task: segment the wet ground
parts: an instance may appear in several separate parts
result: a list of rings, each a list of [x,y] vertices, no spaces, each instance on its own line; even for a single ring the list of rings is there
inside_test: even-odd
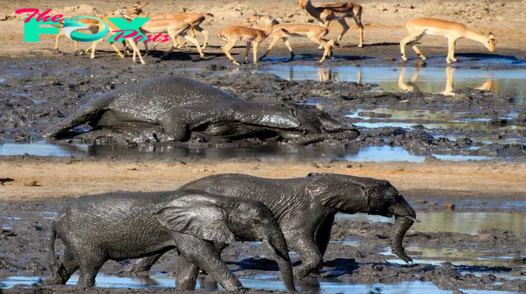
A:
[[[482,160],[516,162],[526,160],[526,63],[512,56],[460,54],[460,63],[451,68],[444,67],[443,57],[431,57],[427,66],[413,67],[413,61],[402,66],[383,57],[334,59],[319,67],[314,55],[299,55],[297,61],[286,63],[281,58],[269,59],[256,69],[252,65],[233,68],[223,60],[209,59],[198,62],[184,54],[185,61],[148,59],[148,65],[132,65],[106,53],[94,60],[66,55],[32,56],[25,58],[0,58],[0,156],[29,154],[58,157],[90,157],[118,159],[248,159],[276,162],[289,161],[401,161],[420,162]],[[456,211],[447,211],[433,204],[437,199],[410,199],[421,221],[406,235],[405,246],[416,263],[410,265],[402,264],[389,250],[387,237],[390,231],[389,219],[361,215],[351,216],[340,215],[337,220],[323,270],[318,274],[298,283],[302,290],[326,293],[424,293],[509,293],[526,292],[526,205],[520,201],[500,201],[497,196],[492,200],[455,199]],[[93,96],[126,84],[138,82],[167,74],[182,75],[205,82],[245,99],[263,101],[314,105],[357,126],[361,133],[358,140],[333,144],[321,144],[303,147],[281,144],[246,145],[237,143],[213,144],[174,144],[100,145],[79,141],[44,142],[37,133],[66,117]],[[45,260],[47,233],[51,220],[64,202],[59,200],[40,200],[29,202],[0,202],[0,285],[14,293],[37,290],[52,292],[54,288],[42,288],[38,281],[49,274]],[[269,290],[284,290],[274,263],[266,260],[267,249],[258,242],[231,245],[223,256],[246,287]],[[130,267],[130,262],[108,262],[97,279],[98,286],[125,293],[131,288],[139,292],[159,291],[155,287],[173,287],[174,255],[167,255],[153,268],[151,278],[130,276],[121,272]],[[204,289],[212,289],[216,287],[205,275],[198,286]],[[58,292],[72,291],[69,286]],[[74,285],[76,276],[68,284]]]
[[[436,210],[419,210],[418,217],[422,222],[414,226],[407,234],[405,240],[406,250],[414,260],[414,264],[405,264],[390,252],[388,241],[392,219],[363,215],[338,215],[323,268],[320,272],[297,283],[301,289],[318,293],[419,293],[424,290],[432,293],[449,293],[453,290],[461,290],[467,293],[514,293],[526,290],[526,238],[526,208],[511,213],[503,211],[493,212],[479,212],[476,207],[458,202],[459,211]],[[15,287],[13,291],[35,284],[49,274],[45,260],[46,246],[51,222],[63,201],[33,201],[29,202],[0,202],[2,226],[0,249],[0,281],[5,289]],[[245,286],[256,289],[273,290],[285,290],[278,278],[277,265],[268,259],[268,249],[260,242],[234,243],[223,253],[223,257]],[[107,262],[96,280],[99,288],[144,289],[174,287],[173,271],[176,258],[173,254],[167,254],[152,268],[151,275],[131,276],[125,272],[133,261]],[[217,289],[217,285],[208,276],[202,275],[198,287],[204,289]],[[74,276],[67,285],[74,285],[78,276]],[[291,257],[297,261],[298,255],[292,251]],[[60,255],[64,247],[60,245],[58,251]],[[417,208],[422,204],[410,203]]]
[[[456,67],[441,67],[439,62],[432,59],[426,67],[393,67],[391,63],[372,58],[353,65],[336,59],[323,66],[314,65],[309,56],[304,56],[289,64],[271,60],[256,68],[251,65],[231,68],[228,64],[206,60],[203,64],[189,61],[178,63],[181,67],[174,68],[169,61],[141,66],[128,66],[112,56],[91,60],[83,57],[77,58],[68,55],[52,58],[0,59],[0,125],[3,129],[0,133],[0,155],[28,154],[50,156],[88,156],[174,158],[188,157],[207,158],[239,157],[296,159],[300,157],[309,160],[314,158],[339,159],[354,161],[405,161],[420,162],[428,158],[447,160],[523,159],[526,155],[526,85],[526,62],[513,57],[484,57],[467,55]],[[304,148],[291,146],[242,144],[142,144],[131,146],[94,146],[102,143],[97,141],[43,142],[38,135],[40,131],[64,118],[94,96],[126,84],[138,82],[168,74],[182,75],[208,83],[242,98],[260,101],[314,105],[357,126],[362,135],[355,141]]]

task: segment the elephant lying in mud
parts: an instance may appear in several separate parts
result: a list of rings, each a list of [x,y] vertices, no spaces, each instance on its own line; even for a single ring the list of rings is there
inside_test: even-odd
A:
[[[295,276],[300,279],[322,266],[323,257],[329,242],[335,214],[339,212],[351,214],[364,213],[389,217],[395,216],[396,220],[391,238],[392,252],[406,262],[412,262],[411,258],[406,255],[402,242],[405,234],[416,220],[416,213],[403,197],[388,181],[330,173],[312,173],[303,178],[279,179],[260,178],[241,174],[222,174],[205,177],[186,184],[179,189],[194,189],[227,196],[250,199],[260,201],[270,209],[278,221],[290,248],[300,254],[303,264],[297,269]],[[131,272],[148,271],[160,255],[137,260]],[[178,267],[194,267],[191,264],[178,260]]]
[[[292,292],[296,291],[293,280],[292,269],[285,240],[277,222],[268,208],[258,201],[213,195],[200,191],[189,190],[146,193],[110,193],[80,197],[71,201],[58,215],[53,223],[50,247],[52,276],[45,280],[45,284],[64,284],[78,268],[80,275],[77,286],[85,288],[94,286],[96,274],[107,259],[118,260],[143,257],[155,254],[161,254],[175,248],[181,255],[180,259],[204,269],[227,290],[240,290],[242,286],[238,279],[231,273],[221,258],[216,246],[222,249],[229,243],[239,240],[250,241],[265,240],[273,252],[287,289]],[[194,290],[198,272],[180,268],[177,273],[177,290]],[[57,264],[54,247],[56,237],[60,238],[66,246],[62,263]]]
[[[152,133],[151,141],[166,142],[170,141],[185,142],[195,136],[205,142],[218,137],[234,140],[247,138],[270,139],[308,144],[330,139],[349,140],[357,138],[358,132],[351,124],[342,124],[328,114],[313,107],[294,105],[275,105],[239,99],[208,85],[192,80],[179,77],[169,76],[158,79],[116,89],[90,101],[59,124],[43,132],[43,136],[53,138],[67,137],[71,128],[88,123],[96,130],[105,129],[117,133],[136,133],[142,130]]]

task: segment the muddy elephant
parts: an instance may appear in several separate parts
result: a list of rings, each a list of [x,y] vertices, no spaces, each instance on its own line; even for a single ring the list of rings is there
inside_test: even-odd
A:
[[[242,286],[238,279],[231,273],[221,258],[217,248],[224,248],[229,243],[239,240],[253,241],[258,240],[265,240],[271,249],[280,269],[286,287],[291,293],[295,291],[291,265],[285,240],[277,222],[268,208],[258,201],[209,194],[205,192],[188,190],[146,193],[112,193],[85,196],[72,200],[58,215],[53,223],[50,244],[50,252],[52,275],[45,280],[45,284],[64,284],[78,268],[80,275],[77,287],[87,288],[94,286],[96,276],[98,271],[107,260],[120,260],[143,257],[162,253],[176,248],[180,254],[180,259],[192,265],[205,270],[227,290],[240,290]],[[198,272],[182,269],[176,273],[178,290],[194,290]],[[54,246],[57,237],[63,241],[66,247],[62,262],[57,264]]]
[[[68,130],[88,122],[94,130],[109,130],[114,133],[127,134],[134,134],[143,130],[152,133],[151,137],[154,142],[166,142],[170,141],[185,142],[195,137],[206,142],[218,137],[234,140],[248,138],[269,139],[302,143],[307,144],[331,139],[342,140],[351,140],[357,137],[358,131],[350,124],[340,122],[328,114],[313,107],[298,105],[279,105],[248,101],[239,99],[211,86],[190,79],[172,76],[162,78],[116,89],[90,101],[57,125],[42,132],[43,137],[58,138],[71,136]]]
[[[364,213],[389,217],[395,216],[396,220],[391,238],[392,252],[406,262],[413,261],[405,252],[402,242],[405,234],[416,220],[416,213],[399,192],[388,181],[368,178],[328,173],[311,173],[306,178],[276,179],[262,178],[239,174],[222,174],[205,177],[186,184],[180,189],[194,189],[234,197],[260,201],[270,209],[277,219],[286,239],[288,246],[301,256],[302,264],[295,272],[296,278],[301,279],[312,271],[321,267],[324,254],[328,245],[336,212],[352,214],[359,213]],[[131,272],[147,271],[160,256],[152,256],[137,261]]]

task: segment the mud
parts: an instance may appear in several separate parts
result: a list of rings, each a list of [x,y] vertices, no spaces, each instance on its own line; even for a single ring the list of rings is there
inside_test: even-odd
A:
[[[309,80],[284,80],[274,75],[251,72],[248,68],[225,76],[217,76],[214,69],[224,69],[225,64],[211,61],[198,62],[176,62],[178,66],[198,66],[205,69],[200,72],[174,70],[170,61],[140,66],[128,66],[110,55],[96,61],[68,55],[50,58],[0,58],[3,79],[0,83],[0,140],[6,143],[24,143],[40,140],[39,133],[51,125],[59,122],[93,97],[125,85],[171,74],[192,78],[206,83],[246,100],[279,103],[318,104],[325,111],[348,122],[354,123],[360,128],[361,136],[356,140],[343,142],[362,148],[369,146],[401,146],[414,155],[430,156],[434,154],[497,157],[526,157],[525,143],[507,139],[526,137],[524,118],[525,104],[517,96],[467,88],[457,90],[454,96],[419,92],[404,93],[383,91],[372,84],[360,84],[352,82],[320,82]],[[372,115],[378,107],[397,111],[412,110],[423,110],[433,114],[449,113],[449,118],[423,121],[417,117],[395,118],[380,114]],[[324,144],[342,143],[335,141]],[[259,141],[251,145],[261,145]]]
[[[404,241],[408,254],[415,259],[415,264],[405,264],[390,253],[388,240],[392,223],[360,221],[355,219],[338,219],[333,228],[331,242],[325,257],[325,262],[322,270],[303,281],[298,281],[298,285],[304,290],[315,290],[320,281],[349,284],[372,284],[376,283],[393,284],[410,281],[430,282],[443,290],[472,289],[517,292],[525,290],[526,262],[526,243],[524,235],[507,230],[493,229],[482,230],[474,234],[435,231],[425,232],[413,229],[408,232]],[[0,216],[4,224],[0,234],[0,282],[7,277],[45,277],[50,273],[46,261],[47,243],[51,221],[65,201],[58,200],[19,202],[3,201],[0,205],[2,212]],[[268,257],[269,251],[260,241],[231,244],[222,255],[235,275],[241,278],[270,281],[276,280],[279,274],[276,264]],[[172,277],[176,258],[173,252],[163,256],[152,269],[151,274]],[[111,261],[105,264],[101,271],[104,276],[131,276],[126,272],[133,260],[127,260],[119,263]],[[52,291],[63,293],[74,291],[69,287],[49,288],[37,284],[46,293]],[[28,286],[13,287],[6,293],[17,293]],[[495,262],[484,264],[477,261],[496,258]],[[292,259],[299,263],[297,254],[291,253]],[[149,292],[154,289],[142,289],[134,291]],[[58,245],[58,253],[62,252],[64,246]],[[97,293],[105,290],[101,289],[92,290]]]

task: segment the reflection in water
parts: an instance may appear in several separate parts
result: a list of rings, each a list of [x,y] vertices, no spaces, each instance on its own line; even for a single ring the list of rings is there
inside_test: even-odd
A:
[[[441,263],[448,262],[456,266],[473,267],[480,266],[493,267],[504,266],[512,268],[517,265],[517,262],[512,259],[516,257],[519,259],[526,257],[521,255],[509,255],[505,250],[487,251],[482,251],[478,250],[476,245],[469,248],[459,250],[455,248],[448,247],[438,248],[429,248],[417,246],[407,245],[406,250],[410,252],[419,252],[413,259],[413,262],[417,264],[422,263],[435,265],[439,266]],[[390,246],[381,254],[388,256],[387,262],[397,264],[405,264],[405,262],[396,257],[392,252]],[[505,278],[510,278],[508,274]]]
[[[396,294],[400,293],[411,294],[419,294],[423,293],[430,294],[450,294],[451,290],[442,290],[430,282],[403,282],[396,284],[378,283],[369,285],[350,283],[340,283],[333,280],[330,282],[323,281],[316,285],[309,285],[305,284],[306,289],[301,288],[301,283],[299,284],[300,290],[307,291],[310,293],[340,293],[344,294],[365,293],[378,293],[378,289],[383,294]],[[151,276],[157,283],[157,285],[148,287],[131,278],[110,276],[99,274],[96,278],[96,286],[100,288],[128,288],[132,289],[145,288],[175,288],[175,283],[174,279],[160,276]],[[255,279],[240,279],[243,286],[252,289],[275,290],[286,291],[282,281]],[[4,288],[9,288],[17,284],[24,284],[30,286],[37,282],[41,277],[18,277],[12,277],[0,278],[0,283],[4,284]],[[501,291],[495,291],[473,290],[463,289],[463,293],[496,294],[505,294],[511,292]],[[78,275],[74,275],[66,284],[71,286],[75,285],[78,279]],[[197,289],[202,289],[198,281]]]
[[[420,76],[421,67],[418,67],[414,72],[409,83],[405,81],[405,77],[406,67],[401,67],[399,71],[398,86],[401,90],[409,92],[421,92],[420,88],[416,84]],[[454,90],[454,85],[455,73],[456,69],[452,67],[445,67],[446,77],[445,88],[440,94],[451,96],[455,95]],[[494,91],[494,83],[491,74],[490,77],[481,85],[473,88],[481,90]]]
[[[526,234],[526,214],[520,213],[490,212],[447,212],[419,212],[417,218],[423,222],[415,223],[412,228],[417,231],[427,232],[440,231],[452,232],[470,234],[477,234],[479,231],[493,228],[497,229],[514,231],[517,234]],[[351,215],[343,214],[338,214],[337,217],[344,219],[351,219],[359,221],[380,222],[395,222],[392,218],[362,214]]]
[[[340,81],[377,84],[386,91],[407,91],[398,87],[401,67],[366,67],[345,66],[323,67],[300,65],[281,65],[261,66],[256,69],[249,68],[245,69],[237,68],[230,70],[211,71],[204,69],[190,68],[177,69],[177,71],[186,71],[208,73],[218,76],[230,75],[246,71],[251,72],[274,74],[284,79],[291,80],[307,80]],[[454,72],[454,88],[476,88],[493,91],[498,94],[505,94],[515,97],[519,100],[526,98],[526,69],[522,67],[511,69],[494,69],[486,70],[450,67]],[[448,82],[447,71],[445,76],[443,67],[426,67],[422,68],[402,67],[408,76],[414,76],[416,70],[418,78],[412,83],[418,83],[418,87],[422,92],[442,93]]]

